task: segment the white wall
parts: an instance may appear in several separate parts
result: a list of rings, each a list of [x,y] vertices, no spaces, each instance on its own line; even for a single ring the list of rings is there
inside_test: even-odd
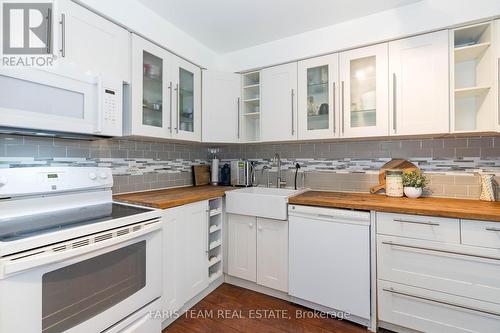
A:
[[[78,2],[123,25],[156,42],[169,50],[202,67],[211,68],[215,67],[217,54],[195,39],[176,27],[136,0],[76,0]]]
[[[304,33],[296,35],[279,40],[221,55],[217,59],[217,65],[220,70],[233,72],[262,67],[308,57],[329,53],[333,51],[340,50],[429,31],[462,23],[500,15],[500,0],[424,0],[414,4],[378,13],[350,21]]]

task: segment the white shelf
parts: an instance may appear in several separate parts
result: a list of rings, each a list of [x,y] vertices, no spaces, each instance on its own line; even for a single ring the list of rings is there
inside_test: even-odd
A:
[[[221,262],[221,257],[220,255],[218,256],[214,259],[208,261],[208,267],[211,267],[220,262]]]
[[[482,86],[480,87],[472,87],[457,89],[455,89],[455,97],[458,98],[462,98],[478,96],[486,93],[490,90],[490,86]]]
[[[210,217],[216,216],[221,214],[222,212],[222,208],[218,208],[214,209],[211,209],[210,212]]]
[[[258,118],[260,116],[260,112],[253,112],[249,113],[243,113],[242,115],[246,117],[253,118]]]
[[[209,248],[209,250],[212,250],[220,246],[221,246],[221,240],[218,240],[211,242]]]
[[[250,99],[246,99],[242,101],[245,103],[253,106],[257,106],[260,105],[260,98],[252,98]]]
[[[260,84],[258,83],[254,84],[252,84],[244,86],[242,87],[245,89],[255,88],[260,86]]]
[[[217,279],[222,276],[222,271],[217,271],[219,272],[214,273],[209,276],[209,283],[211,283],[215,281]]]
[[[214,225],[211,227],[210,226],[209,233],[212,234],[222,229],[223,228],[219,225]],[[214,227],[216,228],[211,228],[213,227]]]
[[[454,49],[455,59],[456,62],[460,62],[472,60],[477,58],[485,52],[486,50],[491,44],[490,42],[484,42],[486,43],[481,43],[468,46],[458,47]]]

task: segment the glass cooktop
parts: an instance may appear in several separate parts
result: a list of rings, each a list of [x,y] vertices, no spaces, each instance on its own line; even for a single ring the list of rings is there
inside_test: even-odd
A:
[[[42,234],[63,230],[70,228],[102,222],[134,215],[151,211],[148,209],[129,206],[110,202],[110,203],[82,207],[39,214],[10,218],[0,218],[0,241],[6,242],[17,240]]]

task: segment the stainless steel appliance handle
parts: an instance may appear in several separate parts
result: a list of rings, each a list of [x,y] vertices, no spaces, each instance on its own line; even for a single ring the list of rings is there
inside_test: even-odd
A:
[[[341,84],[341,119],[342,123],[341,125],[342,131],[342,135],[344,135],[345,126],[344,115],[344,97],[345,99],[344,92],[344,81],[342,81]]]
[[[440,226],[440,224],[438,223],[433,222],[417,221],[408,220],[400,219],[394,219],[395,222],[405,223],[416,224],[426,225],[433,226]]]
[[[490,311],[486,310],[473,308],[464,306],[460,304],[452,302],[438,300],[431,298],[414,294],[400,291],[396,290],[392,288],[384,288],[381,290],[388,292],[408,297],[415,298],[423,300],[441,304],[459,308],[487,314],[496,316],[500,316],[500,313]]]
[[[47,42],[47,54],[50,54],[51,52],[52,38],[52,9],[50,8],[48,8],[47,13],[47,32],[46,36]]]
[[[396,85],[397,81],[396,73],[393,73],[393,128],[395,135],[397,132],[397,98],[396,93],[397,95],[397,90]]]
[[[336,94],[336,84],[334,81],[332,85],[333,93],[332,91],[333,104],[332,108],[333,118],[333,132],[335,135],[336,131]]]
[[[61,14],[61,19],[60,23],[61,27],[61,45],[60,52],[62,57],[65,57],[66,55],[66,29],[65,14]]]
[[[292,117],[291,123],[292,127],[291,128],[291,135],[293,136],[295,132],[294,127],[294,95],[295,97],[294,89],[292,89],[291,92],[291,119]]]
[[[240,139],[240,97],[238,97],[237,100],[237,132],[237,138]]]
[[[500,261],[500,258],[493,257],[489,256],[477,255],[458,251],[446,250],[430,248],[422,246],[411,245],[403,244],[387,241],[383,241],[382,244],[386,245],[406,248],[422,250],[447,254],[459,255],[477,258],[493,260],[498,261]]]
[[[179,85],[177,82],[175,90],[176,94],[176,115],[176,128],[175,126],[176,133],[179,133],[180,119],[179,102],[179,96],[180,94],[179,89]]]

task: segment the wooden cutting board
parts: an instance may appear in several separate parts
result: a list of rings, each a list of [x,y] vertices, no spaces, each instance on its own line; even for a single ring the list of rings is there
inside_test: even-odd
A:
[[[194,180],[193,182],[195,186],[199,186],[206,185],[210,184],[210,169],[209,165],[196,165],[194,166],[193,167],[193,176]]]
[[[383,165],[379,171],[379,184],[370,188],[370,193],[375,193],[385,188],[386,183],[385,176],[385,171],[393,169],[401,170],[404,172],[408,172],[417,171],[419,174],[420,172],[419,168],[412,163],[406,160],[398,159],[393,159]]]

